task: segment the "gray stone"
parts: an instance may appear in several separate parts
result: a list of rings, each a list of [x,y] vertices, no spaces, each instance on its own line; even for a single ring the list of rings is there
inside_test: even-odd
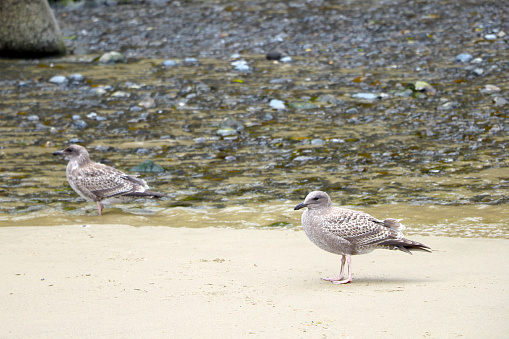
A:
[[[270,107],[274,109],[286,109],[286,107],[283,101],[276,99],[272,99],[269,103]]]
[[[99,62],[103,64],[112,64],[117,63],[126,62],[126,60],[124,56],[120,53],[115,51],[111,51],[104,54],[99,58]]]
[[[376,94],[370,93],[356,93],[351,96],[354,98],[366,100],[373,100],[377,99],[378,96]]]
[[[49,82],[57,84],[64,84],[69,80],[64,76],[60,75],[56,75],[49,79]]]
[[[471,54],[465,53],[460,53],[462,54],[458,54],[455,59],[457,62],[461,62],[464,63],[468,62],[473,59],[473,56]]]
[[[46,0],[0,0],[0,56],[7,57],[36,58],[41,57],[66,55],[66,48],[58,24]]]

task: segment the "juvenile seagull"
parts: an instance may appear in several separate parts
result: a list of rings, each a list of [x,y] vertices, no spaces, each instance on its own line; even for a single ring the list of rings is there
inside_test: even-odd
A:
[[[401,231],[404,227],[395,219],[387,219],[381,221],[364,212],[340,208],[331,206],[331,200],[327,193],[320,191],[315,191],[308,194],[303,203],[296,205],[294,211],[306,207],[301,219],[304,231],[310,240],[320,248],[329,252],[342,255],[340,275],[336,277],[321,278],[336,284],[343,284],[352,282],[351,255],[364,254],[380,248],[398,250],[411,254],[410,250],[419,250],[431,252],[429,247],[421,243],[406,239]],[[348,268],[348,278],[342,281],[346,261]]]
[[[104,207],[102,203],[113,203],[124,202],[138,198],[159,198],[164,196],[164,194],[148,191],[148,186],[145,181],[134,176],[128,175],[112,167],[99,163],[91,161],[88,153],[85,147],[78,145],[71,145],[62,150],[54,152],[53,155],[62,155],[69,160],[66,170],[66,176],[69,183],[73,190],[86,200],[97,202],[97,207],[100,216]]]

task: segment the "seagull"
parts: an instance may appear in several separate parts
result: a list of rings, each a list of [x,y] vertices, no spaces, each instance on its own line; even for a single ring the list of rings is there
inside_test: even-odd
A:
[[[339,277],[329,277],[321,279],[337,284],[344,284],[349,283],[353,280],[351,266],[351,255],[365,254],[377,249],[384,249],[399,250],[411,254],[411,250],[432,251],[429,247],[421,243],[406,239],[401,231],[404,227],[397,220],[389,218],[381,221],[364,212],[331,206],[331,200],[328,194],[322,191],[313,191],[307,195],[303,203],[296,205],[294,211],[306,207],[301,219],[304,231],[310,240],[317,246],[326,251],[337,254],[342,255],[340,273]],[[348,267],[348,279],[343,279],[345,261]]]
[[[86,200],[97,202],[97,207],[100,216],[104,208],[103,203],[111,203],[124,202],[138,198],[160,198],[165,194],[148,191],[148,185],[144,180],[131,175],[128,175],[112,167],[99,163],[91,161],[88,152],[84,146],[76,145],[71,145],[60,151],[53,152],[53,155],[61,155],[69,160],[66,170],[66,176],[69,183],[73,190]]]

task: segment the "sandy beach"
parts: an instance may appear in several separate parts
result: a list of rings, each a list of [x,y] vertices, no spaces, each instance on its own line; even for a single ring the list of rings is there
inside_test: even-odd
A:
[[[2,283],[0,325],[0,338],[120,338],[197,337],[220,338],[249,337],[349,337],[353,338],[372,337],[442,338],[461,337],[504,338],[509,332],[509,293],[505,284],[509,277],[509,240],[437,237],[410,237],[433,248],[435,252],[410,255],[401,252],[378,250],[370,254],[352,257],[354,282],[346,285],[334,285],[319,278],[338,274],[341,257],[321,251],[310,242],[302,231],[286,230],[206,228],[136,227],[121,225],[73,225],[52,227],[0,227],[0,274]]]

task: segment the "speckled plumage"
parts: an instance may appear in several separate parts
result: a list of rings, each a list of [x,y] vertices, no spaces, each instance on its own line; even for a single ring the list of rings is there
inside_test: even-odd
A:
[[[386,219],[381,221],[364,212],[335,207],[331,207],[331,200],[327,193],[320,191],[315,191],[308,194],[304,202],[295,206],[295,211],[306,206],[307,210],[302,215],[302,225],[305,232],[311,241],[319,247],[329,252],[342,255],[341,273],[339,278],[323,278],[336,283],[347,283],[352,281],[351,262],[350,256],[367,253],[379,248],[399,250],[408,253],[412,250],[421,250],[430,252],[430,248],[420,243],[406,239],[401,231],[404,227],[395,219]],[[349,278],[342,281],[345,261],[348,261],[349,273]]]
[[[149,187],[144,180],[131,175],[128,175],[112,167],[91,161],[88,153],[85,147],[78,145],[71,145],[60,151],[54,152],[53,155],[63,155],[69,160],[66,171],[67,180],[74,191],[86,200],[97,202],[99,214],[100,216],[103,208],[103,203],[111,203],[124,202],[138,198],[158,198],[164,196],[164,194],[147,191]]]

